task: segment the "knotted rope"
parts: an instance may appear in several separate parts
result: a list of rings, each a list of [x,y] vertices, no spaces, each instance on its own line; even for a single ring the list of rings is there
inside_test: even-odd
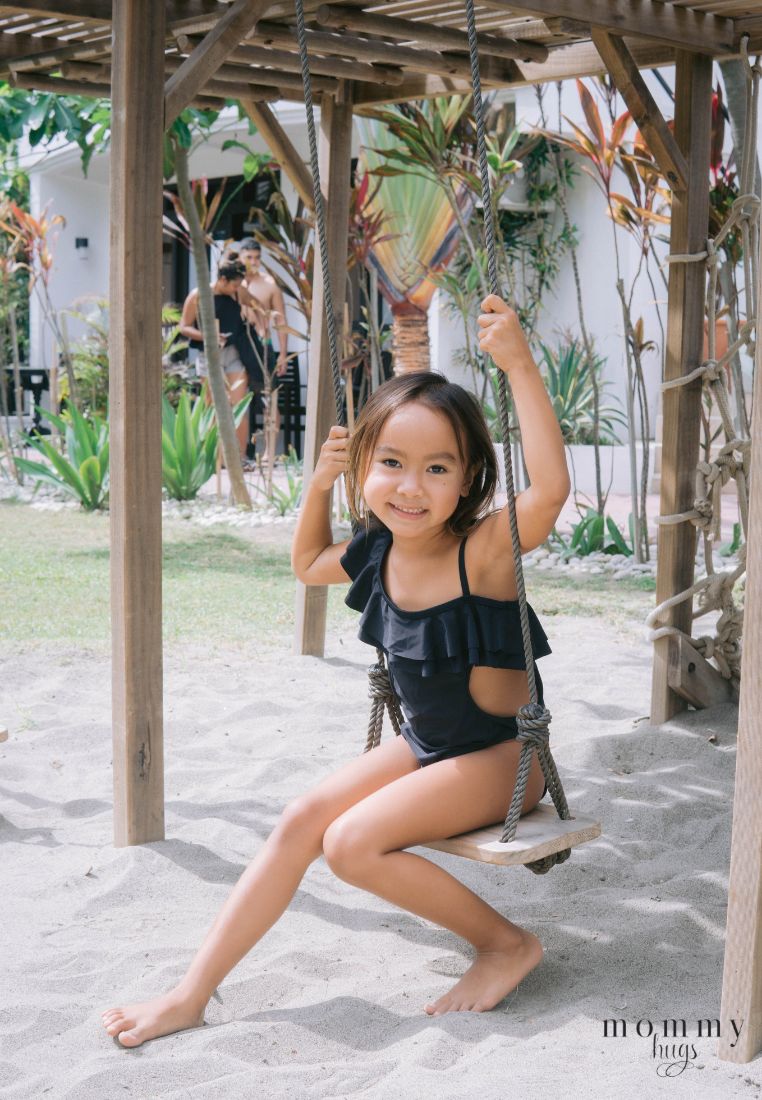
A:
[[[538,699],[515,503],[515,492],[509,440],[510,434],[506,375],[501,369],[497,373],[498,405],[502,434],[505,444],[503,448],[507,502],[519,608],[524,657],[530,698],[530,703],[520,707],[516,715],[521,750],[515,786],[501,837],[503,843],[514,840],[526,793],[526,788],[533,752],[537,753],[549,791],[560,818],[567,821],[571,816],[563,789],[549,747],[551,713]],[[488,166],[475,15],[473,0],[465,0],[465,8],[471,70],[474,113],[477,142],[477,156],[480,174],[489,285],[491,293],[500,295],[492,200]],[[527,866],[541,874],[555,864],[568,858],[570,853],[568,849],[535,864]]]
[[[736,583],[745,572],[746,542],[748,535],[748,485],[751,451],[741,377],[736,377],[737,414],[734,420],[726,378],[726,366],[734,363],[742,346],[755,355],[760,197],[754,193],[757,152],[757,125],[761,69],[759,59],[749,64],[747,37],[742,38],[741,52],[746,63],[747,103],[743,154],[739,183],[741,193],[732,204],[726,220],[716,236],[707,240],[706,248],[693,254],[671,254],[665,263],[704,263],[708,272],[706,300],[708,359],[681,377],[661,383],[661,392],[699,382],[719,411],[726,440],[714,457],[697,462],[694,500],[692,509],[655,518],[661,526],[691,521],[703,538],[706,576],[654,607],[645,620],[652,643],[665,636],[683,636],[707,660],[713,659],[722,675],[737,687],[740,682],[743,612],[737,608],[732,597]],[[717,294],[719,257],[718,248],[735,229],[740,229],[743,251],[746,317],[726,352],[718,359],[716,344]],[[715,574],[712,545],[720,538],[722,489],[731,478],[735,480],[743,541],[738,551],[739,565],[734,569]],[[672,606],[695,597],[699,599],[699,609],[691,614],[693,619],[713,611],[720,611],[713,636],[703,635],[696,638],[673,626],[657,626]]]

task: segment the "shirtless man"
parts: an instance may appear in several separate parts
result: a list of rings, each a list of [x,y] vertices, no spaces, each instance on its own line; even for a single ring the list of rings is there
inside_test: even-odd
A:
[[[243,309],[250,324],[254,326],[263,344],[266,367],[271,370],[269,341],[272,327],[276,329],[278,336],[278,356],[275,368],[276,379],[285,375],[288,364],[288,333],[283,295],[275,280],[261,268],[261,245],[252,238],[246,238],[240,242],[238,253],[241,260],[246,266],[245,290],[261,304],[261,309],[253,308]],[[276,402],[275,413],[275,428],[276,436],[280,429],[280,415]]]

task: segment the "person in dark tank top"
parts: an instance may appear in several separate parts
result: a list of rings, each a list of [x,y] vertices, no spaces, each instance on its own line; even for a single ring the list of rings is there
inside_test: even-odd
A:
[[[246,269],[234,251],[224,257],[217,270],[217,277],[212,285],[215,314],[218,324],[220,355],[231,405],[236,405],[247,393],[247,372],[237,347],[244,324],[241,306],[251,307],[255,302],[243,285]],[[200,377],[208,377],[208,369],[198,311],[198,288],[189,293],[184,303],[179,329],[181,334],[188,339],[191,347],[201,352],[196,361],[196,368]],[[245,415],[236,429],[241,455],[245,459],[249,433],[249,418]]]

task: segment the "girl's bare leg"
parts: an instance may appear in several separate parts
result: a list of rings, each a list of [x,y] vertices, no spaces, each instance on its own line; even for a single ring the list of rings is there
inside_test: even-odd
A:
[[[401,849],[479,828],[505,819],[515,780],[518,747],[514,741],[429,765],[370,795],[337,818],[324,833],[323,847],[326,860],[338,876],[467,939],[477,951],[471,968],[448,993],[424,1007],[432,1016],[455,1010],[487,1011],[495,1006],[540,962],[543,953],[540,941],[530,932],[509,921],[446,871],[431,861]],[[528,780],[524,811],[534,808],[541,796],[543,780],[536,758]]]
[[[289,804],[267,841],[234,887],[187,972],[175,989],[153,1000],[108,1010],[102,1016],[106,1032],[128,1047],[137,1046],[148,1039],[203,1024],[204,1009],[216,987],[286,910],[308,866],[322,854],[322,836],[330,823],[356,803],[383,786],[418,768],[417,760],[400,736],[349,762],[302,797]]]

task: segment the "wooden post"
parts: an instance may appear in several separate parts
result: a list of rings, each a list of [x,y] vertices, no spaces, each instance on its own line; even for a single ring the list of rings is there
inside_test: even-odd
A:
[[[327,96],[322,99],[319,146],[321,183],[327,220],[327,244],[334,311],[340,332],[345,293],[351,162],[352,112],[351,101],[338,103]],[[315,271],[312,311],[307,392],[307,415],[304,452],[304,482],[305,490],[323,443],[336,416],[324,311],[324,294],[322,273],[316,244]],[[296,653],[322,656],[324,651],[327,599],[327,588],[323,586],[305,586],[297,582],[295,647]]]
[[[161,541],[161,299],[163,107],[165,5],[154,0],[120,0],[114,5],[112,89],[110,288],[111,550],[114,813],[114,843],[119,846],[164,839],[164,820],[162,700]]]
[[[758,672],[762,666],[762,340],[757,340],[751,435],[750,491],[743,643],[732,834],[726,940],[718,1052],[720,1058],[736,1062],[749,1062],[762,1048],[762,816],[759,811],[759,793],[762,786],[762,681]],[[762,296],[760,292],[757,303],[757,318],[762,317]],[[731,1021],[735,1021],[740,1033],[738,1037]]]
[[[697,253],[705,248],[708,231],[708,206],[712,75],[710,58],[678,51],[676,55],[675,138],[688,163],[688,191],[673,193],[670,250],[672,254]],[[699,454],[700,420],[702,387],[701,380],[663,392],[662,462],[660,512],[664,515],[691,510],[694,496],[695,469]],[[689,372],[701,362],[705,297],[705,264],[694,262],[670,264],[664,379],[671,380]],[[656,604],[693,585],[697,530],[690,522],[658,527]],[[670,638],[666,637],[655,641],[650,720],[652,724],[661,724],[686,707],[686,702],[669,685]],[[663,621],[690,634],[693,604],[688,599],[673,607]]]

